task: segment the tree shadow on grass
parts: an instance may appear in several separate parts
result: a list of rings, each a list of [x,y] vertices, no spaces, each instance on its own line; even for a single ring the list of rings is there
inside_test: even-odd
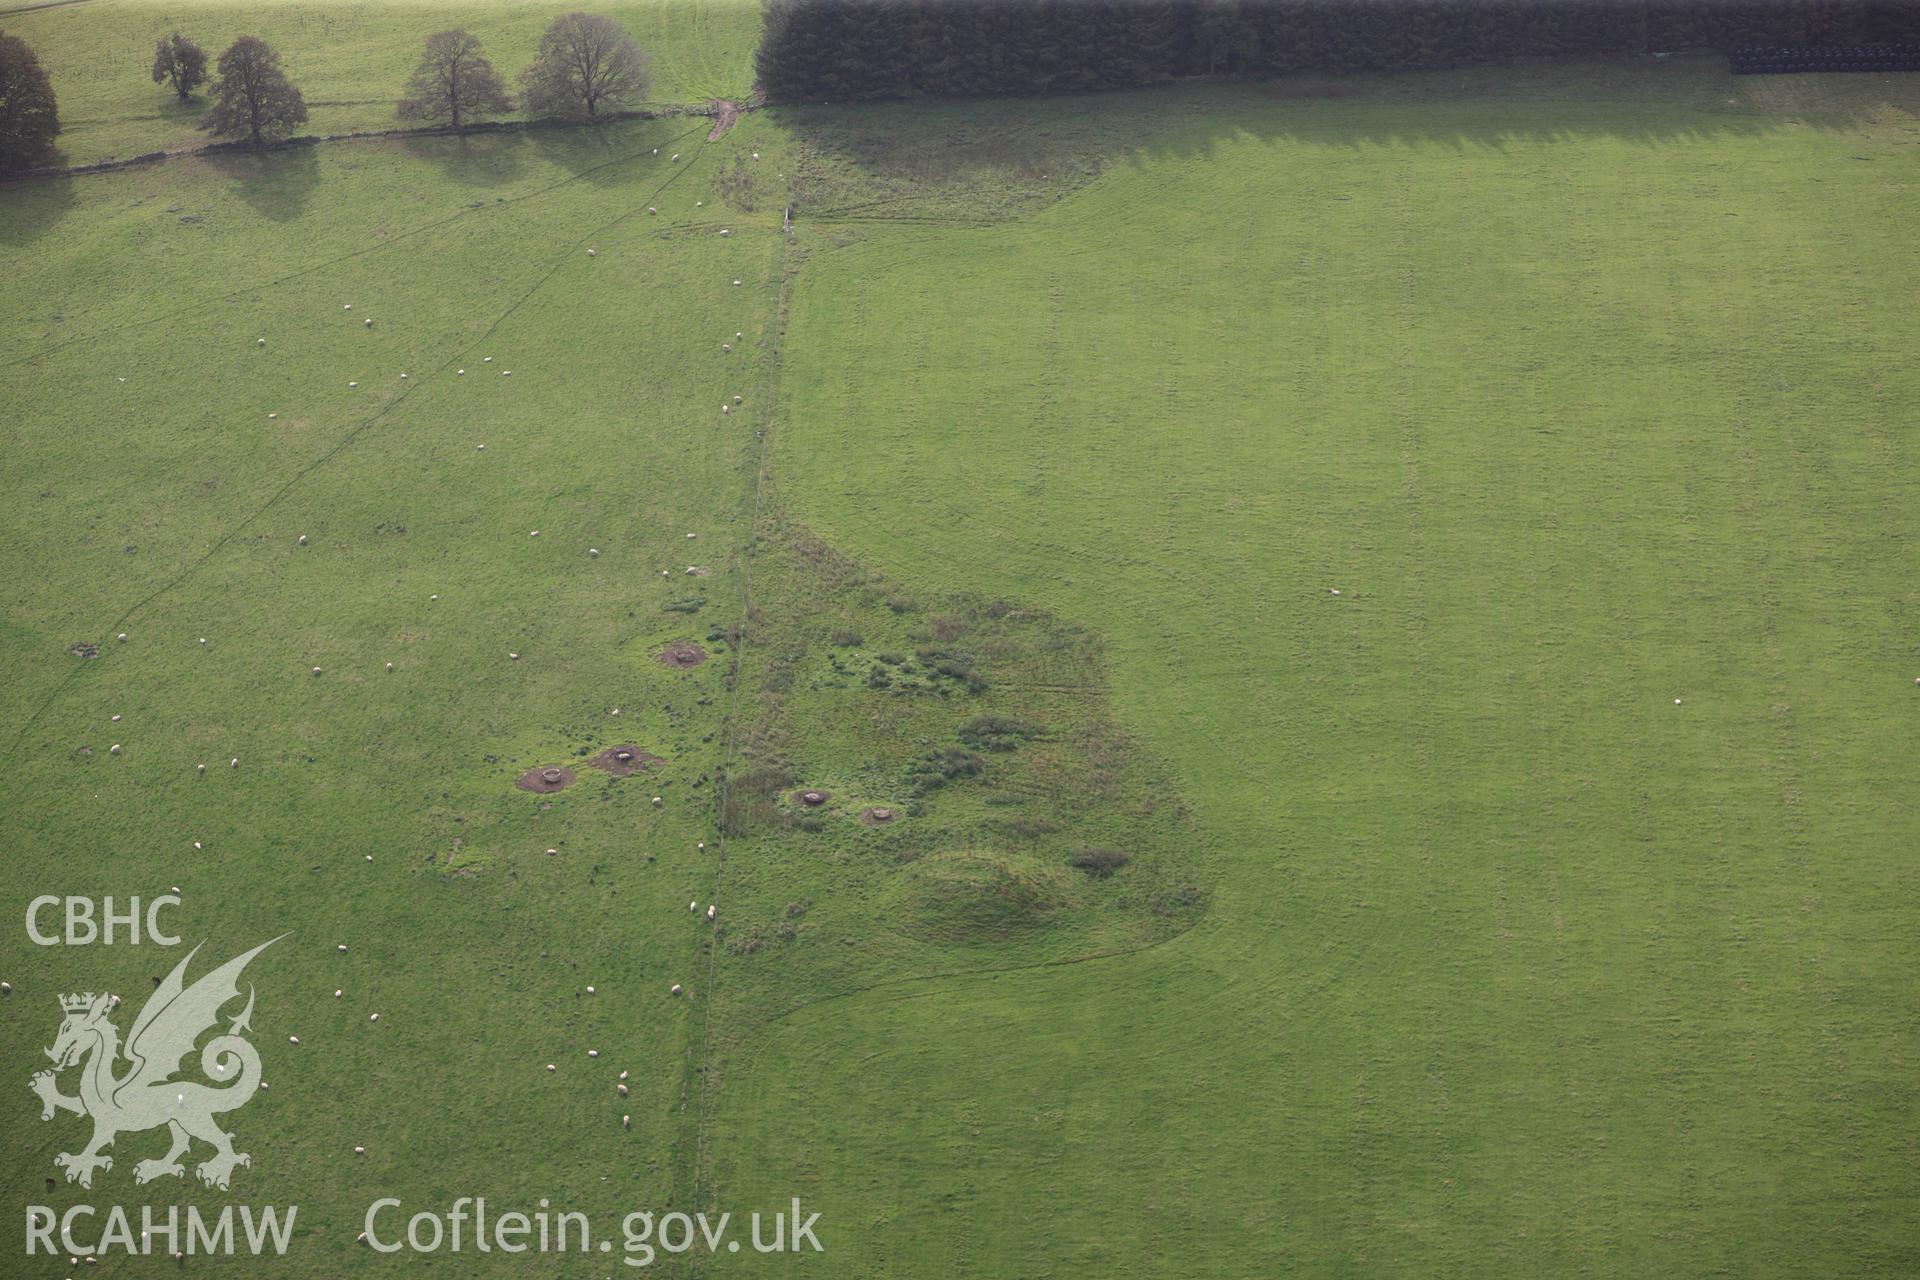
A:
[[[265,218],[278,222],[291,221],[303,214],[321,180],[317,148],[313,145],[301,145],[264,152],[238,151],[211,153],[205,157],[213,169],[234,183],[235,192]]]
[[[448,180],[458,185],[480,188],[506,187],[520,179],[529,147],[525,133],[502,131],[440,136],[409,135],[402,139],[401,146],[408,156],[434,164]]]
[[[1034,211],[1117,164],[1198,157],[1237,137],[1358,150],[1410,145],[1499,150],[1515,145],[1613,139],[1653,148],[1719,135],[1756,136],[1786,127],[1849,129],[1893,108],[1920,112],[1920,83],[1912,77],[1734,77],[1720,57],[1539,63],[1406,73],[1300,74],[1259,81],[1199,80],[1140,90],[1042,98],[777,107],[772,110],[802,145],[794,194],[802,211],[851,220],[993,221]]]
[[[80,179],[58,177],[35,179],[18,179],[0,182],[0,247],[24,248],[54,229],[77,204],[78,196],[75,185]]]

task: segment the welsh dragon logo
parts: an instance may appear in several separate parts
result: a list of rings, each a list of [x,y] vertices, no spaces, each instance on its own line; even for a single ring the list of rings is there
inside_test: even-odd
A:
[[[118,996],[90,992],[60,997],[64,1018],[53,1046],[46,1051],[55,1068],[33,1075],[29,1088],[43,1100],[42,1120],[51,1120],[58,1110],[91,1117],[96,1129],[82,1152],[56,1154],[54,1161],[69,1181],[90,1188],[95,1169],[112,1170],[112,1158],[102,1153],[118,1135],[167,1126],[172,1146],[162,1158],[138,1161],[134,1170],[136,1184],[185,1173],[180,1160],[195,1138],[214,1147],[214,1154],[195,1170],[203,1184],[225,1190],[235,1167],[252,1163],[215,1118],[244,1106],[258,1089],[261,1072],[259,1053],[242,1035],[250,1029],[255,994],[249,985],[245,1008],[200,1050],[200,1070],[223,1086],[174,1079],[204,1032],[217,1026],[221,1008],[239,996],[238,980],[246,965],[277,938],[253,948],[187,986],[183,977],[197,945],[159,985],[134,1021],[123,1051],[128,1068],[115,1072],[123,1053],[113,1015],[121,1002]],[[56,1073],[81,1067],[78,1096],[60,1094]]]

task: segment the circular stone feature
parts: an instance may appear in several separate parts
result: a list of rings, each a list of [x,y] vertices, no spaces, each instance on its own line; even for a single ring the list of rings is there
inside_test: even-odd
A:
[[[576,776],[571,769],[559,766],[543,766],[528,770],[516,780],[516,786],[523,790],[541,793],[553,793],[564,789],[576,782]]]
[[[863,823],[870,826],[885,825],[894,821],[897,816],[897,811],[891,807],[881,806],[874,806],[862,811],[860,818]]]
[[[829,798],[827,793],[816,790],[805,790],[795,793],[794,798],[801,804],[808,807],[817,807],[823,805]]]
[[[682,642],[670,646],[657,655],[660,662],[671,667],[685,669],[695,667],[706,661],[709,655],[701,646],[688,642]]]
[[[588,760],[588,765],[616,776],[629,776],[663,763],[663,759],[629,744],[623,744],[605,749]]]

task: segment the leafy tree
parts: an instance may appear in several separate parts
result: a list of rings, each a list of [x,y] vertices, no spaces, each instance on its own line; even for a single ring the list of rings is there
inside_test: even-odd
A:
[[[191,92],[206,81],[207,54],[196,42],[175,31],[157,42],[152,78],[155,83],[169,83],[182,103],[188,102]]]
[[[429,36],[425,43],[425,55],[407,83],[406,96],[397,106],[400,118],[450,122],[457,131],[469,116],[509,113],[513,107],[501,79],[481,52],[480,40],[463,29],[454,29]]]
[[[619,23],[602,16],[576,12],[556,18],[542,36],[535,60],[522,74],[526,110],[534,116],[592,120],[602,113],[642,100],[648,87],[648,71],[645,56]]]
[[[61,127],[51,83],[30,46],[20,39],[0,34],[0,168],[24,167],[44,158]]]
[[[257,147],[268,138],[282,135],[309,118],[303,96],[288,80],[279,65],[279,55],[262,40],[246,35],[236,40],[217,60],[217,76],[211,87],[212,106],[200,126],[220,136],[247,137]]]

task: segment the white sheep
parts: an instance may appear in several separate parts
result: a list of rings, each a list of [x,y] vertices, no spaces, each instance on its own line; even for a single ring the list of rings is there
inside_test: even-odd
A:
[[[586,987],[586,992],[588,995],[592,995],[596,994],[596,987],[590,985]]]
[[[348,951],[348,945],[343,943],[337,945],[337,952],[344,953]]]
[[[237,757],[230,758],[230,768],[238,769],[239,761]]]
[[[368,318],[363,321],[364,327],[373,327],[374,323],[373,318]]]
[[[674,153],[671,157],[671,162],[677,162],[680,157],[679,153]]]
[[[623,1083],[619,1083],[616,1087],[618,1096],[625,1097],[629,1096],[629,1086]]]
[[[110,754],[118,756],[121,752],[121,745],[116,743],[110,747]]]
[[[366,1150],[364,1146],[355,1145],[354,1150],[354,1154],[357,1156],[364,1156]]]
[[[289,1043],[296,1046],[300,1044],[299,1036],[288,1036]]]
[[[350,389],[357,388],[359,384],[357,381],[351,381],[347,384]]]
[[[378,1022],[381,1015],[377,1012],[370,1015],[370,1022]]]
[[[319,677],[322,673],[322,668],[317,666],[312,668],[312,676]]]
[[[302,534],[297,537],[297,545],[303,546],[308,545],[308,539],[307,535]]]
[[[387,662],[384,669],[388,672],[392,672],[395,668],[395,664],[391,662]]]
[[[694,901],[690,901],[689,906],[689,912],[697,911],[698,907],[697,899]]]
[[[257,346],[262,347],[266,346],[266,339],[260,336],[257,340]]]
[[[679,996],[682,992],[682,988],[680,984],[676,983],[670,987],[670,994],[674,996]]]
[[[630,1127],[630,1114],[623,1114],[621,1120],[623,1129]]]
[[[662,797],[658,796],[654,796],[651,801],[652,807],[660,807],[663,803]]]
[[[596,256],[596,251],[592,248],[588,248],[586,251],[587,256],[592,257]]]
[[[508,655],[510,659],[517,661],[520,656],[517,652],[510,651]]]
[[[598,558],[599,554],[600,554],[598,549],[589,547],[589,554],[590,558]]]
[[[717,907],[710,905],[707,911],[707,918],[709,922],[715,921],[717,913]]]
[[[546,1070],[550,1073],[557,1071],[557,1064],[551,1063],[546,1064]]]

